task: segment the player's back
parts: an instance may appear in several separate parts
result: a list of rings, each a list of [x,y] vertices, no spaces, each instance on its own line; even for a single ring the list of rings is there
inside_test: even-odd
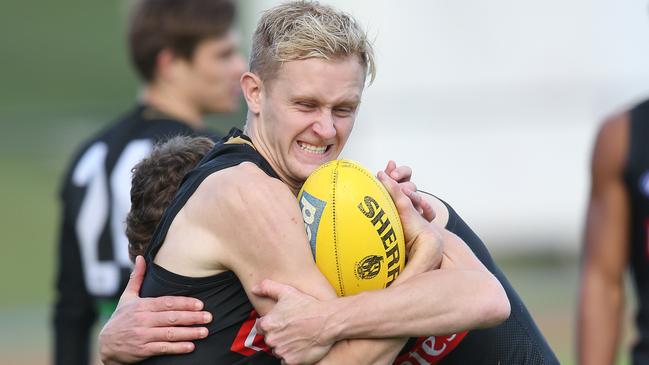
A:
[[[510,302],[511,310],[510,317],[502,323],[494,327],[469,331],[463,338],[462,334],[447,336],[431,336],[427,338],[411,339],[398,358],[394,365],[409,364],[427,364],[460,365],[466,364],[477,365],[512,364],[521,365],[554,365],[559,363],[525,306],[523,302],[505,276],[495,263],[485,245],[450,205],[444,202],[449,214],[446,228],[458,236],[466,243],[481,262],[500,282],[504,289]],[[447,354],[446,347],[454,345],[460,340],[454,350]]]
[[[444,360],[441,364],[506,364],[529,365],[554,365],[559,363],[544,337],[539,330],[523,302],[505,276],[495,263],[484,244],[462,219],[449,204],[449,221],[446,228],[463,239],[489,271],[498,279],[505,290],[509,299],[511,308],[510,316],[506,321],[495,327],[470,331],[457,348]]]

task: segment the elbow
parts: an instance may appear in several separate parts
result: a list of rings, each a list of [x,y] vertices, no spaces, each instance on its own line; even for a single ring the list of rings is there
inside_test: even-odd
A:
[[[493,275],[489,274],[491,278],[485,286],[485,300],[482,307],[481,316],[484,320],[481,327],[486,328],[498,325],[509,318],[511,311],[510,303],[505,290],[497,279]]]

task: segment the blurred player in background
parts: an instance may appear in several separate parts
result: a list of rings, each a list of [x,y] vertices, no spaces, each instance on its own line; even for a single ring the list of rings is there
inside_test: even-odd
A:
[[[558,364],[556,359],[519,297],[493,261],[484,245],[452,208],[434,197],[429,197],[436,214],[434,224],[461,238],[467,245],[447,246],[460,250],[472,249],[460,264],[483,262],[462,273],[453,270],[424,273],[400,285],[350,298],[334,299],[317,278],[304,231],[294,197],[287,190],[287,186],[295,194],[310,171],[326,160],[335,157],[345,142],[356,114],[364,82],[359,78],[371,68],[354,50],[358,47],[334,47],[338,42],[327,42],[330,48],[314,50],[311,42],[330,36],[321,32],[346,22],[337,11],[308,2],[295,2],[268,11],[258,25],[252,52],[251,71],[241,79],[249,110],[249,139],[238,131],[229,137],[230,144],[217,146],[199,168],[190,173],[175,202],[165,215],[152,243],[148,259],[155,256],[157,265],[150,265],[146,285],[157,290],[184,283],[180,288],[193,295],[203,290],[227,290],[243,304],[234,307],[221,295],[205,295],[206,304],[214,310],[215,321],[210,328],[210,338],[196,343],[202,347],[196,357],[204,356],[208,340],[251,357],[240,361],[248,363],[280,363],[269,358],[253,329],[264,331],[276,340],[269,341],[282,356],[305,360],[311,351],[323,351],[336,342],[325,361],[342,353],[350,354],[351,344],[344,339],[399,336],[406,334],[449,334],[449,330],[479,313],[466,308],[474,304],[484,311],[491,306],[484,318],[495,315],[494,297],[484,301],[477,298],[488,286],[468,293],[487,267],[504,287],[512,309],[510,319],[492,328],[470,331],[467,335],[429,336],[391,341],[359,341],[362,351],[333,363],[374,363],[379,357],[394,359],[394,364]],[[142,351],[128,343],[147,345],[146,336],[158,330],[139,319],[148,298],[138,298],[143,266],[139,259],[133,280],[123,295],[119,308],[104,329],[101,338],[102,357],[107,364],[130,363],[143,359]],[[194,234],[211,233],[215,226],[220,230],[213,235],[229,235],[214,244],[205,257],[217,250],[224,257],[250,266],[240,278],[245,286],[269,276],[293,286],[267,281],[248,296],[256,305],[261,303],[262,313],[271,307],[268,298],[279,300],[261,324],[231,333],[233,320],[225,321],[228,316],[247,317],[250,304],[234,284],[231,273],[204,263],[190,265],[196,258],[187,259],[198,250]],[[298,324],[315,321],[317,330],[323,318],[329,319],[340,332],[305,329]],[[409,182],[410,172],[392,165],[385,169],[396,181]],[[207,226],[194,233],[187,229],[180,235],[170,227],[173,220],[174,227]],[[280,337],[306,346],[293,351],[286,348]],[[218,217],[204,217],[213,209],[217,209],[225,202],[230,202]],[[273,327],[271,318],[291,317],[285,326]],[[458,283],[456,275],[476,274],[470,282]],[[187,327],[168,332],[170,339],[182,336]],[[286,186],[268,179],[276,171]],[[167,354],[171,344],[158,347],[157,355]],[[240,164],[242,154],[257,164]],[[346,41],[358,38],[337,30]],[[151,361],[174,363],[173,359],[162,357]],[[381,305],[367,305],[374,299],[381,297]],[[282,336],[282,329],[290,330],[295,336]],[[274,242],[271,249],[254,249]],[[211,200],[211,209],[199,207]],[[240,242],[226,251],[221,247]],[[246,255],[235,256],[236,250],[245,251]],[[160,266],[173,270],[178,276],[163,270]],[[350,301],[359,300],[355,305],[343,306]],[[222,300],[224,305],[215,305],[214,300]],[[201,181],[214,170],[220,171]],[[226,155],[228,150],[240,153]]]
[[[631,109],[614,116],[604,122],[597,137],[592,158],[591,189],[586,225],[584,251],[582,257],[578,336],[579,364],[584,365],[609,365],[615,362],[621,335],[621,321],[625,304],[624,273],[630,267],[637,296],[638,310],[636,320],[638,338],[632,349],[632,365],[649,365],[649,100]]]
[[[136,105],[116,122],[85,142],[75,157],[66,175],[61,194],[63,213],[60,231],[56,304],[54,308],[55,343],[54,348],[55,365],[84,365],[89,363],[90,332],[100,312],[110,313],[126,284],[132,265],[128,255],[128,241],[124,233],[124,222],[130,207],[131,168],[149,154],[155,141],[177,135],[209,134],[203,119],[206,113],[235,111],[239,104],[240,96],[239,78],[245,69],[234,32],[235,5],[227,0],[142,0],[135,4],[129,23],[128,40],[131,60],[144,85],[141,98]],[[152,301],[149,308],[163,307],[165,303]]]

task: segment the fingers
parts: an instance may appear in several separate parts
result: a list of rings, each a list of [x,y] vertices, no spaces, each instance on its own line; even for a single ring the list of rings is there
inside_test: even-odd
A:
[[[416,191],[405,190],[401,189],[404,193],[412,202],[415,207],[418,211],[428,222],[432,222],[435,217],[435,213],[431,204],[425,199]]]
[[[392,160],[389,160],[387,165],[384,171],[385,171],[385,173],[389,175],[396,167],[396,163]]]
[[[178,311],[167,311],[165,312],[142,312],[142,314],[139,318],[141,319],[141,325],[147,328],[154,327],[181,326],[186,326],[206,324],[212,322],[212,317],[211,313],[202,311],[200,312]]]
[[[407,197],[401,188],[400,188],[398,183],[390,177],[383,172],[378,172],[379,179],[386,188],[390,194],[400,215],[410,213],[410,210],[416,212],[413,203],[408,196]]]
[[[147,328],[139,337],[147,343],[166,342],[178,342],[199,340],[205,338],[209,333],[208,329],[204,327],[159,327],[157,328]]]
[[[277,345],[274,341],[272,337],[269,336],[269,332],[276,330],[281,327],[277,321],[273,319],[270,315],[268,315],[259,318],[256,322],[255,325],[257,332],[265,337],[265,341],[267,345],[273,347]]]
[[[436,215],[435,211],[434,211],[433,207],[428,200],[422,197],[421,196],[417,191],[416,194],[422,198],[420,206],[422,210],[422,215],[428,222],[432,222],[435,219]]]
[[[406,182],[411,180],[412,174],[412,170],[410,167],[406,166],[399,166],[394,169],[390,172],[388,173],[391,178],[400,183]]]
[[[155,312],[174,311],[200,311],[203,307],[203,302],[195,298],[175,296],[163,296],[165,297],[149,298],[144,298],[142,305],[144,310]]]
[[[120,302],[125,299],[130,299],[139,297],[139,294],[146,270],[146,264],[144,259],[142,256],[138,255],[135,260],[135,265],[131,274],[130,273],[130,278],[124,291],[120,299]]]
[[[183,354],[192,352],[196,346],[191,342],[154,342],[152,343],[148,343],[143,346],[142,353],[138,356],[145,358],[161,355]]]
[[[272,299],[278,301],[281,295],[286,292],[294,288],[287,285],[279,283],[269,279],[265,279],[258,285],[252,288],[252,293],[259,296],[263,297],[267,297]]]
[[[403,182],[399,183],[400,186],[402,190],[406,190],[412,192],[416,192],[417,190],[417,186],[412,182],[410,181],[406,181],[408,182]]]

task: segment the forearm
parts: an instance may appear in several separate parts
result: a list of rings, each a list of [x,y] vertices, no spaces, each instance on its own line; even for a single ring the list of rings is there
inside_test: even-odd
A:
[[[619,342],[622,312],[624,301],[623,285],[621,281],[617,282],[608,282],[594,274],[588,274],[584,276],[580,295],[578,327],[578,356],[579,364],[588,365],[603,365],[614,364]]]
[[[399,353],[407,341],[407,338],[394,338],[390,339],[365,339],[345,340],[338,342],[334,345],[326,356],[317,363],[319,365],[334,365],[347,363],[359,365],[376,365],[391,364]]]
[[[506,319],[509,314],[509,304],[503,289],[495,278],[489,272],[476,270],[433,270],[418,275],[398,285],[384,290],[368,292],[345,298],[340,298],[328,303],[331,318],[326,329],[335,339],[408,337],[449,334],[476,328],[482,328],[495,325]]]

